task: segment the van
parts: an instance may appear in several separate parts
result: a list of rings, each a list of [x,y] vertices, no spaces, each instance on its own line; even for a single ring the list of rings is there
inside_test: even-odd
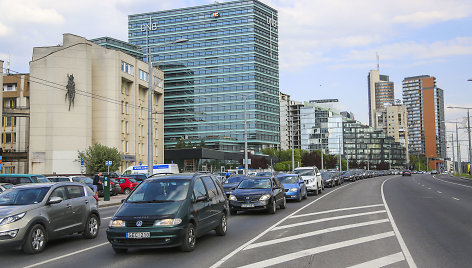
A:
[[[178,174],[179,172],[178,165],[176,164],[162,164],[158,165],[154,165],[153,167],[153,171],[152,175],[157,174]],[[148,174],[148,166],[146,165],[140,165],[138,166],[131,166],[126,169],[123,174],[123,176],[134,174]]]
[[[0,183],[9,183],[15,185],[29,183],[46,183],[50,182],[46,177],[42,175],[32,174],[0,174]]]
[[[299,175],[305,182],[307,189],[308,193],[312,193],[315,195],[321,194],[324,189],[324,184],[320,172],[316,166],[312,166],[310,167],[299,167],[294,170],[294,173]]]

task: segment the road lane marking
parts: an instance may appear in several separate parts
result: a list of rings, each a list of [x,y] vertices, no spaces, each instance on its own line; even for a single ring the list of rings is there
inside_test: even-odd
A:
[[[388,216],[392,225],[394,232],[401,247],[403,253],[408,264],[409,264],[410,268],[417,268],[416,264],[413,259],[405,243],[399,230],[396,225],[385,198],[384,191],[384,183],[391,179],[391,178],[384,181],[381,186],[381,191],[382,199],[386,209],[387,213]]]
[[[331,210],[305,214],[297,215],[292,216],[291,218],[296,218],[300,217],[317,215],[322,214],[335,212],[351,210],[366,208],[376,207],[381,206],[385,206],[382,204],[378,204],[374,205],[370,205],[354,207],[344,208]]]
[[[347,267],[350,268],[355,268],[376,267],[383,267],[398,262],[405,260],[405,259],[402,252],[386,256],[373,260],[362,263],[353,266]]]
[[[452,199],[459,201],[461,199],[455,198],[457,197],[452,197]]]
[[[24,268],[30,268],[39,266],[55,261],[68,257],[74,255],[100,247],[105,245],[109,245],[110,244],[109,242],[105,242],[94,246],[89,247],[85,249],[79,250],[72,253],[66,254],[59,257],[52,258],[44,261],[27,266],[22,267]]]
[[[260,238],[284,221],[300,211],[322,199],[327,196],[339,190],[353,184],[347,184],[345,185],[340,187],[332,191],[331,191],[320,197],[307,204],[279,221],[255,237],[244,244],[237,248],[227,255],[211,266],[208,268],[214,268],[218,267],[224,263],[226,261],[241,251],[249,245]]]
[[[394,231],[387,232],[378,234],[340,242],[322,246],[317,247],[288,254],[273,258],[242,266],[239,268],[267,267],[273,265],[275,265],[286,262],[296,259],[313,255],[342,248],[359,244],[373,241],[396,236],[395,235]]]
[[[437,193],[441,194],[442,192],[441,191],[437,191]]]
[[[270,240],[262,242],[251,244],[243,250],[247,250],[260,247],[281,243],[293,240],[306,238],[310,236],[315,236],[321,234],[338,231],[350,229],[360,227],[373,225],[388,222],[390,221],[386,218],[384,219],[359,223],[326,228],[322,230],[314,231],[282,238]]]
[[[428,187],[429,190],[432,190],[430,189],[432,188]]]
[[[325,218],[297,223],[284,225],[276,227],[272,229],[273,231],[278,230],[295,227],[305,225],[311,224],[328,221],[332,220],[343,219],[361,216],[377,214],[386,212],[386,210],[380,210],[376,211],[362,213],[352,214],[340,216]]]
[[[444,182],[457,185],[465,187],[472,188],[472,186],[465,185],[458,183],[451,182],[447,181],[437,178],[434,176],[432,176],[434,179]]]

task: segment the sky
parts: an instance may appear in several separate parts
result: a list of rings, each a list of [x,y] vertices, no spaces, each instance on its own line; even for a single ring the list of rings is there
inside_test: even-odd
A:
[[[406,77],[420,75],[430,75],[436,77],[438,86],[444,90],[445,106],[459,106],[472,107],[472,81],[466,81],[472,77],[472,1],[468,0],[332,0],[328,1],[314,0],[261,0],[279,11],[280,91],[291,95],[292,99],[300,101],[329,98],[338,98],[342,109],[353,112],[357,120],[368,124],[367,75],[370,69],[377,69],[376,54],[379,54],[381,74],[389,75],[395,86],[395,98],[402,99],[401,81]],[[10,69],[15,72],[28,73],[33,47],[58,45],[62,43],[62,33],[72,33],[89,39],[108,36],[127,41],[127,15],[214,3],[208,0],[80,0],[0,0],[0,60],[10,61]],[[445,108],[447,121],[463,120],[466,111]],[[467,139],[466,132],[462,129],[459,139]],[[454,130],[452,124],[447,124],[447,131]]]

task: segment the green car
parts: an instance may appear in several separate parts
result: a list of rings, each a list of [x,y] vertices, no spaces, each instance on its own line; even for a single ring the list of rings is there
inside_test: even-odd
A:
[[[125,253],[130,248],[151,248],[180,247],[182,251],[191,251],[195,248],[196,238],[210,231],[215,230],[217,235],[224,236],[227,230],[227,222],[228,202],[222,186],[212,174],[190,174],[160,175],[151,177],[139,184],[123,203],[111,220],[107,232],[107,237],[116,253]]]

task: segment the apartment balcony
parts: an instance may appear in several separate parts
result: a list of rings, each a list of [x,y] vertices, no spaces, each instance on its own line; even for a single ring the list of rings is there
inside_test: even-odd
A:
[[[3,116],[12,117],[29,117],[30,115],[30,111],[29,107],[18,107],[14,108],[3,108]]]

